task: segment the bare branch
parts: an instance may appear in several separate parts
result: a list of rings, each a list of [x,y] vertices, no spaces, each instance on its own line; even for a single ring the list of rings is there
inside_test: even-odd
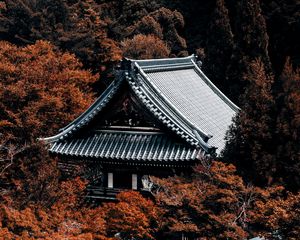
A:
[[[0,162],[2,162],[1,164],[0,177],[2,177],[5,173],[9,167],[10,167],[14,164],[15,156],[20,153],[24,151],[29,146],[25,143],[24,145],[20,146],[5,142],[2,142],[0,145]]]

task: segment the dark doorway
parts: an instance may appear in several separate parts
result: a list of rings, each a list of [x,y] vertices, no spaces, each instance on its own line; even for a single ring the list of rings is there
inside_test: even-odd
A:
[[[113,178],[114,188],[127,189],[131,189],[132,187],[132,177],[131,173],[125,172],[114,172]]]

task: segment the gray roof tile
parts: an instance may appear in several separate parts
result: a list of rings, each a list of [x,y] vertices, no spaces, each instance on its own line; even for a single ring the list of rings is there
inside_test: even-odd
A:
[[[184,149],[176,146],[160,135],[149,136],[141,135],[116,135],[109,132],[92,136],[87,139],[73,139],[69,137],[93,119],[119,90],[122,82],[126,79],[133,91],[145,106],[159,121],[185,141],[191,148],[200,147],[209,154],[216,147],[219,154],[225,144],[224,138],[233,117],[239,109],[222,93],[216,88],[204,74],[195,62],[195,56],[184,58],[149,60],[131,60],[131,67],[122,70],[114,81],[96,101],[87,110],[55,136],[42,139],[51,144],[50,151],[69,155],[112,158],[111,154],[107,149],[113,152],[113,158],[128,159],[172,159],[193,158],[197,155],[190,149]]]
[[[202,137],[204,142],[206,142],[206,135],[209,139],[207,143],[210,146],[217,147],[217,154],[224,148],[225,142],[224,138],[233,118],[239,109],[222,93],[210,81],[199,68],[195,62],[195,58],[192,56],[186,58],[178,59],[148,60],[139,60],[134,62],[135,66],[139,69],[139,73],[137,77],[132,79],[137,82],[137,78],[141,83],[137,85],[140,93],[144,91],[144,96],[151,95],[152,90],[152,102],[154,105],[152,112],[160,118],[167,118],[161,114],[169,115],[172,121],[166,124],[171,130],[175,130],[174,123],[180,128],[174,132],[180,135],[188,141],[193,141],[193,136],[196,140],[198,135]],[[198,134],[196,135],[192,132],[196,130]],[[160,103],[155,105],[155,100]],[[135,86],[135,84],[130,85]]]
[[[50,152],[63,155],[89,157],[102,159],[125,160],[148,161],[156,161],[169,162],[174,160],[179,161],[192,161],[197,160],[198,155],[203,153],[201,149],[197,149],[185,143],[177,143],[168,136],[160,132],[142,132],[126,131],[102,130],[92,134],[91,136],[79,138],[77,141],[69,140],[65,140],[61,142],[53,142],[50,148]]]

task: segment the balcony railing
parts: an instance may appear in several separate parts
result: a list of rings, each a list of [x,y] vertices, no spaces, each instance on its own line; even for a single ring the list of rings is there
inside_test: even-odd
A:
[[[94,203],[104,201],[115,201],[116,199],[116,195],[122,191],[128,191],[133,189],[128,189],[112,188],[96,186],[88,186],[86,190],[87,193],[85,197],[86,197],[87,201],[90,202]],[[151,194],[148,189],[139,189],[136,191],[142,192],[140,193],[144,196],[148,196],[148,198]]]

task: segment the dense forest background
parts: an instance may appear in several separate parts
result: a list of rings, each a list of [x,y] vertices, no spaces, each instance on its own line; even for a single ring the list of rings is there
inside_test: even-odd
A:
[[[113,239],[117,232],[120,239],[180,239],[182,233],[191,238],[212,239],[244,239],[259,235],[269,239],[297,239],[300,234],[300,192],[300,2],[296,0],[238,0],[195,1],[138,0],[5,0],[0,3],[0,239]],[[168,179],[154,179],[159,190],[154,193],[155,201],[144,198],[135,192],[126,192],[119,194],[117,203],[107,203],[97,207],[89,207],[82,199],[87,182],[79,178],[63,180],[57,167],[57,160],[49,156],[37,138],[52,135],[86,109],[111,81],[116,63],[123,57],[142,58],[178,57],[193,54],[197,54],[203,64],[202,69],[221,90],[242,109],[227,135],[227,145],[220,158],[213,161],[205,160],[201,166],[196,167],[192,176],[179,176]]]

